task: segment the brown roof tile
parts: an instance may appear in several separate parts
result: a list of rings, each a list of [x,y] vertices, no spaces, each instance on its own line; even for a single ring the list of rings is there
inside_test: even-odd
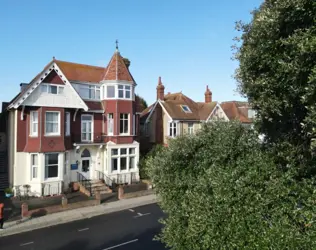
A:
[[[123,80],[133,82],[135,82],[127,67],[124,62],[122,57],[118,51],[116,51],[112,57],[109,64],[108,65],[102,80]]]
[[[253,119],[249,119],[248,116],[248,111],[250,108],[249,104],[247,102],[229,101],[228,102],[224,102],[220,104],[227,117],[231,120],[238,120],[243,123],[251,123]]]

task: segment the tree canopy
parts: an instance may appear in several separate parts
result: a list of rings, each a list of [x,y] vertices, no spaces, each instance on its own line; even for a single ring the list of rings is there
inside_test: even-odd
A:
[[[314,218],[316,210],[315,201],[316,196],[311,179],[298,181],[294,179],[295,174],[290,171],[285,174],[273,163],[269,155],[262,149],[256,133],[238,123],[224,122],[219,121],[205,126],[195,136],[187,135],[171,140],[167,148],[161,147],[155,154],[148,158],[146,163],[157,193],[161,199],[160,205],[168,217],[163,221],[164,227],[159,239],[172,249],[191,250],[200,249],[316,249]]]
[[[249,23],[238,22],[236,28],[242,32],[240,39],[241,44],[237,48],[236,58],[240,65],[236,73],[236,79],[238,80],[241,93],[245,95],[258,113],[257,128],[260,132],[265,134],[266,142],[273,146],[278,159],[283,165],[290,164],[296,166],[300,164],[305,167],[314,160],[312,154],[313,150],[313,141],[316,137],[316,29],[316,0],[266,0],[259,8],[253,12],[253,20]]]

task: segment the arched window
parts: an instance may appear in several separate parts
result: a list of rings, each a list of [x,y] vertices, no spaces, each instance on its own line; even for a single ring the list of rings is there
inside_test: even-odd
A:
[[[90,157],[90,153],[89,150],[86,149],[85,148],[81,154],[81,158],[86,158]]]

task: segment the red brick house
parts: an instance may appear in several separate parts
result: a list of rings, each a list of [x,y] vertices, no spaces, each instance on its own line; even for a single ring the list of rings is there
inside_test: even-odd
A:
[[[78,181],[78,176],[91,180],[99,178],[100,174],[118,183],[129,183],[139,179],[138,162],[139,158],[138,127],[139,116],[136,109],[135,94],[136,83],[118,50],[116,50],[107,67],[100,67],[62,61],[54,58],[33,80],[26,84],[21,84],[21,91],[10,103],[7,109],[8,118],[9,183],[15,187],[28,184],[32,195],[50,195],[59,193],[71,183]]]

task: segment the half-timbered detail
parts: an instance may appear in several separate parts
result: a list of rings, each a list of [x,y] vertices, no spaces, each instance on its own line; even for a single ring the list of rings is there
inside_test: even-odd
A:
[[[23,189],[23,185],[30,185],[30,194],[40,196],[59,194],[73,182],[95,182],[101,179],[108,185],[115,183],[124,183],[128,184],[139,180],[138,162],[139,158],[138,127],[139,115],[135,101],[135,91],[136,83],[117,48],[107,67],[100,67],[62,61],[54,58],[31,82],[21,84],[20,92],[7,106],[8,119],[9,175],[9,182],[16,190]]]

